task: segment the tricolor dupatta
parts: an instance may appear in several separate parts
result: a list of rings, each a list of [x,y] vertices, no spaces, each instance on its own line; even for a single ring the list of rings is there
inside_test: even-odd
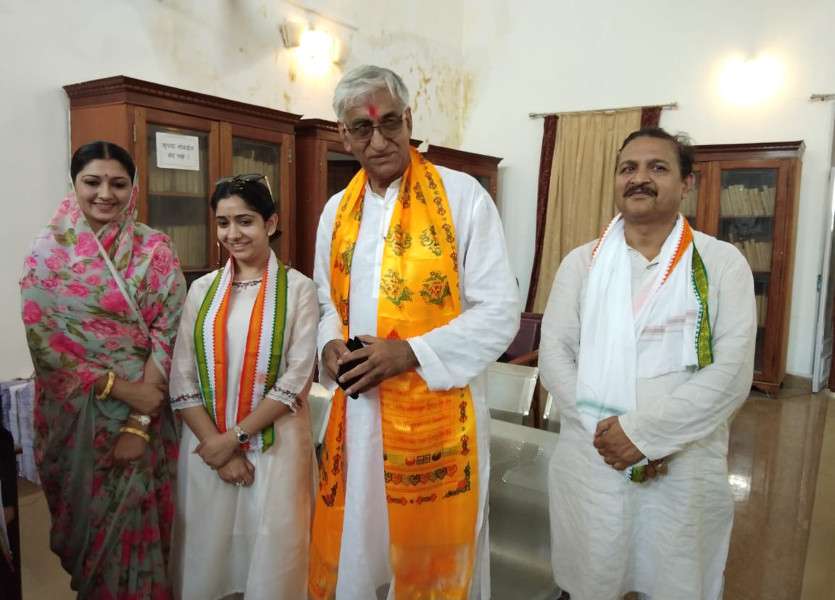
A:
[[[639,290],[632,290],[630,257],[625,239],[623,218],[619,213],[610,223],[593,251],[581,318],[576,405],[582,424],[587,431],[594,433],[598,422],[607,417],[625,414],[636,408],[636,386],[638,377],[649,378],[684,369],[701,369],[713,362],[712,343],[708,303],[708,278],[706,269],[694,241],[694,235],[687,219],[680,215],[660,251],[656,275],[645,282]]]
[[[205,408],[221,433],[238,424],[251,413],[276,381],[281,360],[286,323],[287,301],[287,272],[283,264],[270,252],[267,268],[264,272],[257,297],[250,317],[242,369],[239,381],[235,422],[229,424],[227,416],[228,376],[227,325],[230,296],[234,277],[234,262],[230,258],[222,271],[218,271],[200,307],[194,329],[195,351],[200,388]],[[256,435],[252,436],[246,449],[260,449],[265,452],[273,443],[276,435],[272,424]]]

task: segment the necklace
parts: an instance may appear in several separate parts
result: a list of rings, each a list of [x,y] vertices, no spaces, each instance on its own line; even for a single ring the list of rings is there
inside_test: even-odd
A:
[[[259,278],[250,280],[236,281],[232,282],[233,288],[238,289],[244,289],[258,285],[261,283],[262,279],[260,276]]]

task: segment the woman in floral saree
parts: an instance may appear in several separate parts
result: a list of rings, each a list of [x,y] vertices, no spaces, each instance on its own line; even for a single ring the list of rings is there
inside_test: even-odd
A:
[[[77,149],[70,164],[74,191],[64,198],[47,227],[36,237],[21,280],[24,325],[36,375],[35,429],[39,472],[52,517],[51,546],[72,578],[71,584],[82,600],[159,600],[172,598],[166,571],[174,505],[172,494],[177,458],[177,436],[165,389],[172,349],[186,286],[169,237],[135,221],[137,193],[134,162],[125,150],[109,142],[94,142]]]

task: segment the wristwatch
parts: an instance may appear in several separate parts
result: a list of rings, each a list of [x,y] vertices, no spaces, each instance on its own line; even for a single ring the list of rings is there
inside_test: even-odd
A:
[[[242,445],[247,443],[250,439],[250,434],[243,430],[238,424],[234,428],[234,432],[238,441],[238,443]]]
[[[130,418],[138,422],[141,426],[145,427],[149,426],[152,420],[150,416],[136,413],[130,413]]]

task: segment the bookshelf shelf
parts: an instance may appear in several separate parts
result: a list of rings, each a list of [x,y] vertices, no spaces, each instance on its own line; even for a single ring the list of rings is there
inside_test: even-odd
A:
[[[759,220],[771,220],[774,218],[773,215],[721,215],[719,219],[723,221],[746,220],[756,219]]]
[[[790,313],[796,216],[804,142],[777,142],[760,144],[738,144],[697,146],[694,167],[698,182],[697,189],[682,201],[682,211],[697,215],[691,222],[695,228],[735,245],[749,262],[753,273],[756,296],[758,329],[756,348],[754,386],[768,392],[776,392],[784,379]]]

